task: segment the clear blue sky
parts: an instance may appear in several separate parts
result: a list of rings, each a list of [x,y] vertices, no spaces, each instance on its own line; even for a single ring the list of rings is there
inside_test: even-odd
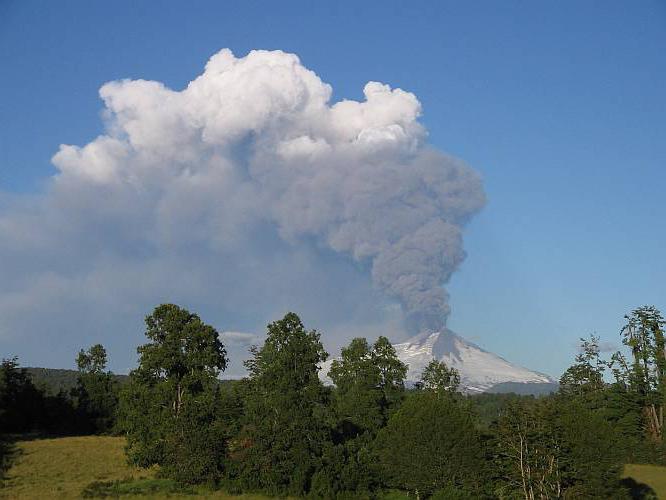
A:
[[[124,78],[156,79],[178,90],[199,73],[210,55],[227,46],[239,57],[255,47],[293,52],[334,89],[334,99],[361,99],[363,84],[372,79],[416,93],[422,104],[431,144],[465,160],[482,174],[489,204],[465,231],[468,258],[451,280],[452,329],[515,362],[558,376],[573,356],[576,338],[595,331],[608,341],[617,342],[623,314],[646,302],[666,309],[666,5],[659,1],[475,2],[166,2],[45,2],[0,0],[0,190],[22,197],[41,191],[55,171],[49,160],[61,143],[84,145],[104,130],[98,88],[107,81]],[[53,366],[62,360],[14,344],[3,346],[0,338],[0,355],[18,350],[27,364]]]

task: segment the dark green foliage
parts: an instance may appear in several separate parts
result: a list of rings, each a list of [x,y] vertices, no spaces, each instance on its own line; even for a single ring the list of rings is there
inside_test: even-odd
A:
[[[453,393],[457,392],[460,382],[460,378],[459,374],[455,368],[448,368],[444,362],[433,359],[422,372],[419,386],[422,390],[431,391],[438,393],[447,392]]]
[[[9,469],[15,457],[18,453],[18,451],[12,440],[7,436],[0,433],[0,490],[2,487],[2,481],[5,479],[7,470]]]
[[[184,487],[173,480],[167,479],[142,479],[140,480],[130,479],[125,480],[107,481],[96,481],[86,486],[81,493],[81,498],[117,498],[123,496],[169,496],[170,494],[179,495],[195,494],[194,490]]]
[[[496,423],[508,405],[518,400],[525,399],[534,399],[534,397],[529,395],[519,395],[512,393],[482,393],[466,397],[470,404],[476,417],[477,426],[486,432],[492,425]]]
[[[41,422],[41,413],[43,409],[43,396],[33,384],[26,370],[19,367],[17,358],[4,359],[0,365],[0,432],[9,433],[18,433],[30,431],[38,427]]]
[[[664,334],[665,321],[660,312],[654,306],[644,306],[634,310],[630,315],[625,316],[627,323],[623,328],[621,332],[623,344],[630,348],[633,359],[631,366],[626,361],[621,353],[616,353],[613,358],[615,375],[618,383],[626,385],[629,390],[637,394],[642,406],[643,418],[646,430],[648,434],[654,442],[661,443],[663,439],[663,416],[666,399],[666,342]]]
[[[591,409],[584,399],[563,395],[555,397],[536,399],[517,399],[507,406],[493,430],[496,437],[496,447],[495,458],[498,494],[528,498],[549,498],[563,495],[568,498],[621,498],[622,490],[619,480],[624,461],[622,445],[622,436],[601,410]]]
[[[459,374],[435,359],[426,368],[416,389],[405,391],[406,368],[385,336],[371,345],[363,338],[354,338],[328,372],[336,387],[323,387],[317,369],[327,357],[317,332],[306,330],[296,313],[270,324],[264,346],[251,348],[247,379],[223,383],[216,378],[226,366],[226,353],[215,330],[191,313],[175,305],[161,305],[146,320],[148,343],[138,348],[140,364],[122,387],[117,413],[118,428],[126,434],[128,460],[139,466],[159,465],[161,479],[146,481],[99,482],[89,485],[82,495],[92,497],[195,492],[181,485],[224,482],[225,489],[235,492],[249,491],[327,499],[383,498],[385,488],[395,488],[386,498],[478,499],[483,498],[637,498],[650,490],[628,480],[619,481],[623,464],[629,462],[656,462],[664,459],[661,416],[666,382],[663,324],[659,311],[651,307],[634,310],[623,332],[625,344],[632,350],[632,362],[616,352],[609,363],[601,358],[598,337],[582,340],[581,352],[562,377],[559,393],[538,398],[513,394],[458,394]],[[101,344],[79,353],[76,390],[47,393],[36,387],[14,358],[0,365],[0,423],[2,432],[38,431],[52,433],[110,430],[113,420],[117,379],[106,371],[106,354]],[[611,385],[603,379],[607,368],[616,379]],[[0,464],[5,449],[0,445]]]
[[[218,416],[221,412],[218,408],[220,404],[219,390],[215,389],[202,392],[196,395],[185,394],[182,409],[178,418],[169,420],[164,444],[164,458],[161,464],[161,471],[164,476],[174,479],[182,484],[194,484],[204,482],[214,482],[218,480],[224,467],[224,463],[226,452],[226,441],[230,437],[229,430]]]
[[[619,481],[624,464],[624,457],[620,446],[621,436],[613,426],[604,418],[602,413],[588,409],[578,401],[569,401],[554,397],[554,430],[561,449],[560,466],[562,470],[563,489],[571,498],[597,498],[604,499],[621,497],[622,491]]]
[[[563,394],[579,396],[590,396],[596,393],[600,393],[605,388],[604,375],[606,364],[600,357],[599,342],[599,338],[592,335],[589,340],[581,338],[581,352],[576,356],[574,364],[564,372],[560,380],[560,390]]]
[[[119,427],[128,435],[127,454],[131,462],[144,467],[159,463],[164,474],[185,483],[215,481],[220,477],[223,467],[226,432],[220,416],[222,401],[217,374],[226,367],[226,353],[216,330],[202,322],[198,316],[175,305],[166,304],[157,307],[146,319],[146,335],[151,342],[139,347],[139,367],[131,373],[130,382],[122,391],[119,409]]]
[[[357,338],[352,340],[349,346],[342,349],[340,360],[334,360],[328,375],[336,386],[334,396],[335,408],[341,433],[346,437],[353,437],[367,431],[374,433],[383,425],[386,417],[384,394],[380,386],[381,376],[379,367],[374,363],[372,352],[366,340],[362,338]]]
[[[318,376],[318,367],[327,357],[316,331],[307,331],[296,314],[288,313],[284,318],[269,325],[266,341],[262,347],[252,349],[253,358],[246,363],[250,375],[245,389],[243,427],[231,448],[232,479],[243,489],[261,489],[273,494],[302,495],[310,489],[311,478],[320,465],[324,447],[329,440],[329,397]]]
[[[376,442],[376,451],[383,480],[388,486],[408,490],[424,497],[444,488],[460,489],[480,495],[484,473],[483,449],[480,436],[475,428],[471,411],[463,401],[448,394],[439,394],[429,391],[411,395],[380,432]]]
[[[375,458],[371,450],[373,440],[369,432],[340,443],[325,443],[320,467],[314,475],[312,481],[310,496],[327,499],[332,498],[354,498],[358,497],[367,498],[379,485],[379,479],[376,473]]]
[[[391,412],[396,409],[404,395],[404,381],[406,374],[406,367],[398,358],[388,339],[380,337],[371,348],[364,337],[353,339],[349,346],[342,349],[341,360],[334,360],[328,374],[336,386],[334,397],[339,430],[344,440],[365,432],[376,433],[387,421]]]
[[[59,393],[70,394],[77,386],[79,375],[79,370],[57,369],[34,367],[25,367],[26,371],[37,388],[48,396],[53,396]],[[111,374],[115,384],[119,387],[129,382],[128,375]]]
[[[98,344],[93,346],[87,351],[81,350],[77,357],[77,363],[79,374],[76,387],[73,392],[76,398],[78,412],[81,420],[87,424],[87,431],[93,433],[106,433],[111,431],[115,424],[115,417],[118,404],[118,389],[113,375],[105,370],[107,361],[106,351],[102,345]]]
[[[633,500],[659,500],[659,498],[653,489],[649,486],[638,482],[633,478],[628,477],[621,480],[620,482],[622,486],[626,491],[626,498]]]
[[[430,498],[432,500],[478,500],[479,497],[474,494],[462,489],[452,486],[448,486],[435,492]]]
[[[312,493],[324,498],[346,498],[350,495],[363,493],[368,494],[378,486],[378,479],[375,473],[374,458],[370,452],[372,441],[379,430],[386,425],[390,415],[395,411],[403,398],[406,367],[398,358],[393,348],[385,337],[380,337],[372,347],[364,338],[353,339],[348,347],[342,348],[341,359],[333,361],[329,374],[336,386],[333,395],[333,406],[335,421],[333,441],[326,446],[322,458],[322,465],[313,478]]]
[[[0,366],[0,434],[7,433],[43,432],[50,434],[70,434],[81,433],[81,426],[86,427],[77,417],[74,404],[67,394],[60,392],[55,395],[46,394],[34,385],[27,370],[19,367],[16,357],[8,360],[3,360]]]
[[[404,396],[404,385],[407,372],[407,366],[399,360],[394,348],[386,337],[380,336],[373,346],[372,355],[373,363],[379,368],[380,376],[380,387],[382,391],[386,411],[390,414],[398,407]]]

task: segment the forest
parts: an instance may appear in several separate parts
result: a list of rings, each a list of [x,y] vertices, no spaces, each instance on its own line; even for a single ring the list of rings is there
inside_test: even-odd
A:
[[[559,392],[539,397],[502,394],[465,395],[461,390],[458,372],[435,359],[425,369],[415,387],[406,387],[406,368],[385,336],[372,343],[357,337],[344,347],[328,373],[334,386],[323,385],[318,368],[328,357],[317,331],[307,329],[296,314],[290,313],[268,325],[264,344],[250,348],[246,377],[237,381],[220,381],[229,359],[217,331],[192,312],[173,304],[162,304],[146,317],[146,343],[138,347],[138,366],[125,378],[108,372],[106,350],[99,344],[80,351],[76,357],[78,370],[75,382],[59,380],[57,392],[37,383],[16,358],[3,359],[0,369],[0,475],[11,461],[10,444],[13,437],[30,433],[50,436],[99,434],[125,436],[127,462],[142,468],[158,467],[159,475],[183,486],[203,484],[232,493],[257,492],[271,496],[337,499],[379,498],[388,491],[401,491],[413,498],[451,499],[652,498],[650,490],[621,477],[624,464],[666,464],[663,428],[666,375],[664,318],[656,308],[644,305],[628,314],[620,335],[626,354],[602,355],[598,336],[582,339],[578,354],[561,377]],[[90,491],[103,493],[108,484],[99,481]]]

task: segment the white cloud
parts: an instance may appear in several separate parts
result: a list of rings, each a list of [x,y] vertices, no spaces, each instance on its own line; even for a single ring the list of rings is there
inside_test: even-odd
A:
[[[230,344],[240,345],[245,346],[250,346],[261,343],[262,337],[258,335],[250,333],[244,332],[225,331],[225,332],[220,333],[220,337],[223,343]]]
[[[63,145],[52,159],[58,171],[47,193],[28,202],[12,201],[0,210],[0,303],[0,339],[33,324],[22,319],[29,309],[67,316],[73,307],[128,311],[164,300],[180,300],[206,308],[215,305],[245,319],[254,308],[259,323],[275,312],[303,306],[317,318],[340,316],[340,325],[352,320],[380,322],[385,301],[374,292],[365,276],[371,276],[375,288],[398,300],[413,322],[423,326],[441,323],[448,313],[447,296],[442,286],[464,258],[461,227],[485,204],[479,176],[460,161],[427,147],[425,130],[418,120],[422,108],[414,94],[371,81],[364,87],[365,101],[330,102],[332,89],[294,55],[276,51],[254,51],[238,59],[226,48],[211,58],[204,71],[183,90],[174,91],[155,81],[125,80],[107,83],[99,91],[105,105],[106,132],[82,147]],[[327,294],[341,295],[326,301]]]

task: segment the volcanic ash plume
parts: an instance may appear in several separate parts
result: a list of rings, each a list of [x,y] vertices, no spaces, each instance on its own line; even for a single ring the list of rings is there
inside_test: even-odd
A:
[[[480,177],[465,164],[428,146],[424,127],[417,121],[422,108],[414,94],[371,81],[364,87],[365,100],[330,103],[331,87],[302,65],[297,56],[279,51],[254,51],[239,59],[226,49],[211,58],[202,74],[179,92],[153,81],[126,80],[107,83],[99,92],[105,104],[106,132],[83,147],[63,146],[53,159],[58,171],[54,190],[99,203],[115,200],[104,212],[117,219],[143,213],[137,233],[149,239],[153,248],[172,247],[185,240],[225,253],[256,228],[273,226],[283,240],[297,245],[310,240],[368,265],[374,285],[401,303],[409,324],[416,328],[440,329],[450,311],[443,285],[464,259],[461,228],[485,203]]]

